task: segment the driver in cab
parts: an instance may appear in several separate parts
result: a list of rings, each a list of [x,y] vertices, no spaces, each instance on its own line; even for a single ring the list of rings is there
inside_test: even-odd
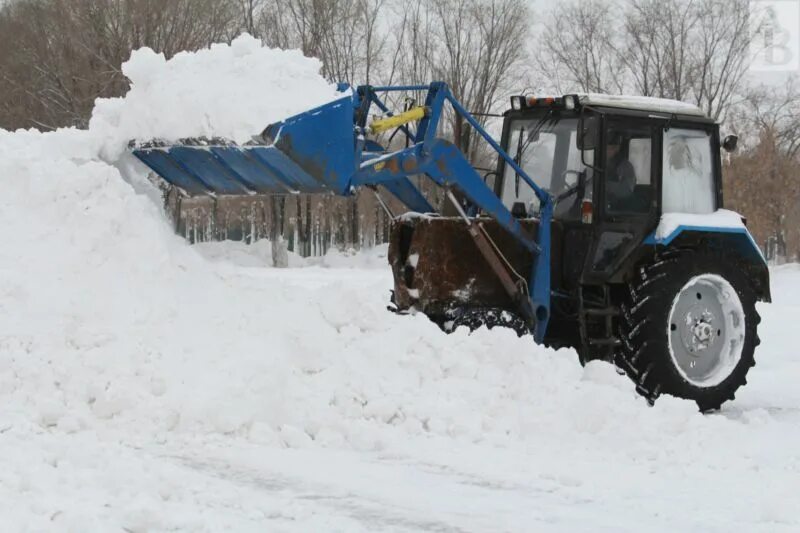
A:
[[[619,132],[610,132],[606,150],[606,192],[609,210],[625,210],[629,201],[633,195],[637,181],[634,167],[624,154],[622,150],[623,138]]]

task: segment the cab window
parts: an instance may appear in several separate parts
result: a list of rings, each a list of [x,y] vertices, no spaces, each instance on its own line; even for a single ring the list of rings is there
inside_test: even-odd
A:
[[[653,197],[652,174],[652,158],[653,132],[650,127],[629,122],[610,121],[606,134],[606,153],[604,171],[606,210],[611,214],[648,214],[651,210]]]
[[[664,131],[664,150],[662,176],[662,209],[663,213],[674,212],[701,214],[711,213],[715,210],[714,175],[710,133],[704,130],[696,130],[675,128]]]
[[[510,126],[507,151],[534,182],[553,196],[563,198],[556,206],[554,217],[560,219],[580,219],[579,182],[591,183],[591,169],[584,162],[591,166],[593,159],[593,151],[587,150],[582,153],[577,146],[577,133],[578,119],[574,117],[563,118],[556,114],[546,114],[537,118],[514,120]],[[510,165],[505,165],[502,187],[502,199],[506,207],[519,213],[524,210],[525,216],[533,216],[539,211],[539,202],[533,190],[516,173]],[[590,185],[581,190],[591,191]]]

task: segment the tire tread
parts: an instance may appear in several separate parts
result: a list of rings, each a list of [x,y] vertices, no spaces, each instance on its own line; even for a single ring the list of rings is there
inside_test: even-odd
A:
[[[746,383],[746,372],[756,364],[752,352],[760,343],[756,328],[761,319],[755,308],[755,291],[741,269],[737,271],[738,258],[719,252],[701,252],[684,248],[674,248],[660,251],[652,261],[634,269],[632,278],[622,293],[621,311],[618,327],[621,343],[615,354],[615,363],[636,383],[636,390],[652,404],[663,393],[695,400],[702,411],[718,409],[725,401],[733,400],[737,389]],[[679,375],[669,355],[668,338],[658,327],[666,317],[665,306],[670,306],[676,292],[688,278],[704,272],[711,272],[725,277],[735,288],[745,309],[745,315],[752,318],[746,323],[745,340],[741,360],[729,377],[717,386],[702,388],[689,383]]]

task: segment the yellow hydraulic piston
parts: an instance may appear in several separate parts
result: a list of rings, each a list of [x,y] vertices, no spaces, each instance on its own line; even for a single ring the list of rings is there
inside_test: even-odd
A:
[[[428,109],[424,106],[418,106],[397,115],[374,120],[370,125],[370,129],[373,134],[377,134],[406,124],[413,121],[420,120],[428,114]]]

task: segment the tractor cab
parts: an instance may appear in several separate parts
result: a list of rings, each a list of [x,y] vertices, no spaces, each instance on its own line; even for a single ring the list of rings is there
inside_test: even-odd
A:
[[[550,105],[508,112],[506,117],[502,144],[521,168],[531,176],[557,200],[555,218],[563,220],[581,220],[580,204],[584,198],[591,199],[591,188],[588,198],[586,185],[593,179],[594,146],[582,146],[578,135],[581,118],[574,108],[566,109],[561,105]],[[497,194],[515,215],[522,218],[532,217],[539,213],[540,202],[533,190],[520,179],[520,174],[502,161],[500,171],[501,181],[495,185]],[[535,106],[536,99],[527,100]]]
[[[621,280],[627,263],[657,226],[662,213],[711,214],[721,206],[718,125],[694,105],[654,98],[599,95],[567,95],[558,98],[512,97],[510,110],[505,113],[502,143],[505,149],[534,180],[548,191],[554,200],[553,220],[554,234],[563,239],[563,257],[554,259],[554,273],[570,273],[560,277],[569,290],[580,284],[594,284]],[[507,207],[519,218],[538,217],[538,199],[511,167],[500,160],[495,191]]]
[[[604,95],[569,95],[557,98],[512,97],[512,107],[505,115],[502,144],[526,172],[536,177],[555,199],[560,209],[555,218],[568,220],[576,217],[573,204],[585,201],[594,205],[584,207],[587,223],[596,210],[612,217],[648,213],[660,204],[654,183],[663,168],[667,170],[666,183],[667,209],[693,213],[713,212],[715,208],[715,186],[719,177],[718,158],[718,126],[696,106],[675,101],[642,97],[619,97]],[[537,211],[536,198],[510,167],[500,160],[502,180],[496,187],[505,204],[532,215]],[[657,149],[665,144],[668,150],[663,154]]]

